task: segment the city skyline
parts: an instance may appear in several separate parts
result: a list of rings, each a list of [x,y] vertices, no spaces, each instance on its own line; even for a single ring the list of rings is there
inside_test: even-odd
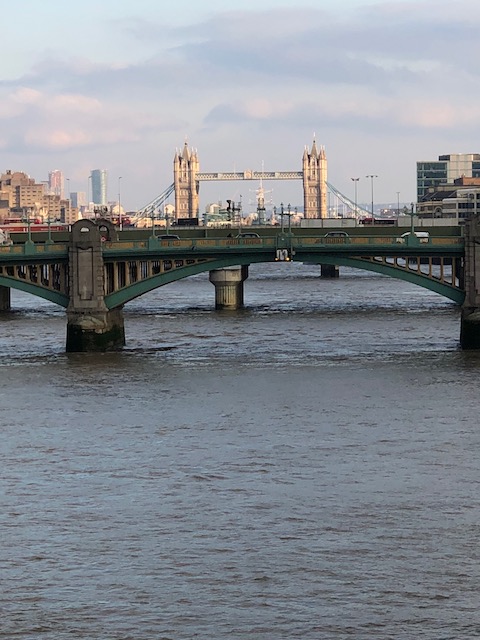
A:
[[[471,133],[478,119],[476,53],[480,6],[472,0],[459,0],[454,5],[444,0],[378,0],[374,5],[365,0],[344,0],[340,6],[332,1],[304,0],[300,6],[293,0],[206,0],[203,4],[187,0],[181,7],[159,7],[157,0],[140,0],[133,6],[123,0],[105,0],[100,7],[88,0],[81,7],[50,0],[48,13],[33,0],[19,0],[15,10],[31,18],[21,29],[12,22],[3,44],[9,51],[3,72],[0,147],[4,169],[24,171],[39,180],[57,166],[68,181],[68,192],[87,191],[91,167],[106,167],[113,185],[122,177],[122,204],[129,210],[143,207],[173,182],[173,157],[186,141],[199,152],[200,171],[299,171],[304,148],[314,140],[325,148],[329,163],[329,181],[352,200],[355,176],[359,202],[370,201],[369,175],[375,175],[375,201],[384,202],[416,200],[416,163],[450,153],[477,153],[480,145]],[[202,184],[201,205],[229,198],[249,203],[258,184]],[[265,183],[272,192],[272,202],[301,201],[300,186],[293,183]],[[81,48],[68,25],[74,24],[80,36]],[[96,20],[90,18],[95,6]]]

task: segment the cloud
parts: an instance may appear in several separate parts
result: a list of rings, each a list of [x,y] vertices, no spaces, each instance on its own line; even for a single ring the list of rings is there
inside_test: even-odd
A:
[[[366,3],[355,11],[328,11],[299,8],[264,11],[223,11],[199,23],[181,27],[145,19],[140,12],[129,20],[113,20],[123,52],[118,61],[108,61],[86,47],[73,55],[41,54],[26,75],[0,84],[1,148],[50,154],[86,150],[117,162],[118,149],[136,150],[136,158],[150,167],[157,157],[144,155],[143,148],[154,154],[156,145],[165,145],[167,158],[187,133],[195,146],[197,137],[217,146],[211,153],[225,152],[225,139],[238,139],[240,145],[262,137],[268,145],[269,135],[279,146],[282,138],[321,130],[334,141],[342,137],[382,136],[386,142],[413,136],[417,140],[464,140],[479,120],[479,91],[478,74],[480,7],[478,0],[420,0],[416,1]]]

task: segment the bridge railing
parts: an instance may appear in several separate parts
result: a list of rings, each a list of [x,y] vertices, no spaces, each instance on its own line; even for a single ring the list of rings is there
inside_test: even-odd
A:
[[[104,255],[113,254],[133,255],[161,251],[168,254],[187,249],[191,251],[227,250],[231,249],[252,252],[287,247],[293,249],[320,249],[324,247],[341,250],[350,248],[355,249],[363,247],[371,249],[375,247],[382,248],[390,247],[399,249],[403,247],[423,250],[449,248],[460,250],[465,242],[462,236],[432,236],[427,239],[409,241],[400,243],[398,235],[380,236],[349,236],[341,237],[309,236],[299,236],[280,233],[270,236],[242,238],[216,237],[163,239],[152,236],[146,239],[105,242],[103,246]],[[22,244],[6,245],[0,246],[0,262],[26,258],[46,258],[52,257],[66,259],[68,255],[68,243],[26,242]]]
[[[20,256],[32,256],[39,255],[48,256],[53,255],[58,256],[63,254],[68,255],[68,245],[64,243],[44,243],[27,242],[20,244],[0,245],[0,260],[9,256],[17,257]]]
[[[139,241],[129,241],[106,242],[103,248],[105,253],[124,251],[133,253],[159,249],[174,252],[180,249],[199,250],[217,249],[219,250],[231,248],[248,250],[269,249],[274,249],[280,246],[287,246],[297,249],[311,249],[325,247],[335,247],[342,248],[353,247],[358,248],[363,246],[367,248],[374,246],[385,248],[389,246],[397,248],[412,246],[427,249],[433,247],[463,247],[463,237],[453,236],[431,237],[420,242],[417,238],[407,242],[399,241],[398,235],[393,236],[357,236],[339,237],[297,236],[286,234],[277,234],[279,235],[254,238],[182,238],[162,239],[153,237]]]

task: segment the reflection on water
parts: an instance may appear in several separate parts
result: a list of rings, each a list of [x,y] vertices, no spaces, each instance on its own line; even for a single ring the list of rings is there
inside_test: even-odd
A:
[[[293,264],[252,267],[245,288],[246,308],[236,313],[214,312],[214,289],[205,275],[166,286],[125,306],[126,350],[108,354],[64,354],[66,319],[63,310],[21,294],[13,294],[14,313],[1,317],[0,396],[2,400],[1,488],[2,576],[0,638],[44,639],[267,639],[478,638],[480,628],[477,547],[479,508],[478,354],[458,351],[459,311],[450,301],[402,282],[342,269],[340,280],[320,280],[317,267]]]

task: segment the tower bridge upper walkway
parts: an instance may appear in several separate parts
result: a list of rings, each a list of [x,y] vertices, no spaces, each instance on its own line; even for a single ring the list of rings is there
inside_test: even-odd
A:
[[[197,180],[202,181],[214,181],[253,180],[296,180],[303,179],[303,171],[274,171],[276,172],[260,171],[247,170],[242,172],[200,172],[196,174]]]

